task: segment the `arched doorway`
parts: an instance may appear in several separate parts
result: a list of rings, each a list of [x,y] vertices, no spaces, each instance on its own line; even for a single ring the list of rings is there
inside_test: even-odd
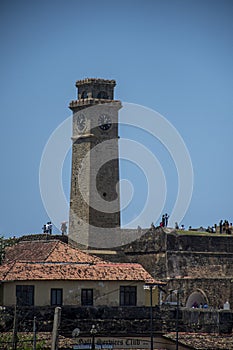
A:
[[[208,299],[206,295],[202,290],[198,289],[196,291],[192,292],[189,296],[187,300],[186,305],[187,308],[198,307],[203,306],[207,304],[208,306]]]
[[[172,290],[168,293],[170,294],[166,297],[164,304],[170,305],[173,306],[177,306],[178,298],[178,290]],[[180,301],[179,302],[180,304]]]

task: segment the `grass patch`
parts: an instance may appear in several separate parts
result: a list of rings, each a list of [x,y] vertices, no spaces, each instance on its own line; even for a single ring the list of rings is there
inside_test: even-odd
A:
[[[176,233],[182,235],[190,235],[207,236],[222,236],[226,237],[231,235],[228,234],[213,233],[202,231],[186,230],[176,230]]]

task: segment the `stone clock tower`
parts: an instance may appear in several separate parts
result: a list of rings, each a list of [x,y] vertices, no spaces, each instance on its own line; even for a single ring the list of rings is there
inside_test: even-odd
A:
[[[72,240],[88,247],[96,247],[100,245],[101,239],[111,238],[111,234],[116,234],[120,226],[120,207],[119,184],[119,166],[118,143],[118,112],[121,107],[120,101],[114,100],[114,88],[116,84],[115,80],[95,79],[88,79],[76,81],[76,86],[78,89],[78,98],[70,103],[69,108],[73,111],[72,160],[70,203],[69,236]]]

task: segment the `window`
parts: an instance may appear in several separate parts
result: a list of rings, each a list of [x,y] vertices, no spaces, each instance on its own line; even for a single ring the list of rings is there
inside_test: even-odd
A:
[[[135,286],[121,286],[120,289],[120,306],[136,306],[137,300],[137,287]]]
[[[87,91],[83,91],[81,95],[81,99],[85,99],[89,97],[88,96]]]
[[[81,302],[82,306],[92,306],[93,304],[93,289],[82,289],[81,292]]]
[[[32,285],[17,285],[16,288],[16,299],[17,305],[26,306],[33,306],[34,304],[34,286]]]
[[[61,306],[63,302],[63,291],[62,289],[58,289],[52,288],[51,291],[51,304],[52,306],[56,305]]]
[[[108,94],[104,91],[100,91],[97,96],[97,98],[102,99],[108,99]]]

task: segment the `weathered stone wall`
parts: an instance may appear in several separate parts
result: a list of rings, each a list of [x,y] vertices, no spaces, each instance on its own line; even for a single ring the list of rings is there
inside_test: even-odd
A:
[[[233,274],[232,270],[233,262],[233,237],[224,235],[207,235],[178,234],[174,231],[169,232],[167,229],[155,228],[151,227],[141,238],[122,248],[121,255],[118,253],[119,261],[123,261],[138,262],[157,279],[162,279],[167,282],[166,289],[168,293],[163,295],[164,301],[169,294],[169,290],[174,289],[180,289],[184,290],[184,295],[182,301],[184,306],[190,294],[196,291],[203,292],[210,306],[217,307],[222,306],[227,300],[233,306]]]
[[[210,308],[219,308],[217,309],[223,308],[225,302],[229,301],[231,307],[233,306],[232,302],[233,298],[233,283],[232,279],[228,278],[206,278],[195,278],[191,279],[189,278],[185,279],[180,278],[170,279],[168,283],[167,289],[174,290],[181,289],[182,292],[180,297],[181,303],[184,307],[186,305],[188,298],[192,293],[196,291],[202,293],[204,298],[206,298],[205,302],[206,301]]]
[[[60,334],[66,335],[71,337],[73,330],[78,327],[82,332],[83,335],[88,335],[92,325],[95,324],[99,335],[135,335],[140,334],[147,335],[150,331],[150,307],[95,307],[62,307],[61,315]],[[32,330],[33,320],[34,316],[36,316],[37,324],[38,325],[37,329],[44,332],[51,332],[52,330],[54,314],[54,307],[49,307],[43,308],[35,307],[33,308],[25,307],[17,309],[18,327],[18,331]],[[13,326],[14,308],[7,307],[0,315],[0,332],[9,331]],[[161,326],[162,325],[161,312],[154,306],[153,311],[154,326],[153,327],[154,331],[158,331],[162,329]]]
[[[199,309],[182,309],[181,314],[182,312],[182,316],[181,329],[184,323],[186,332],[200,332],[229,334],[232,333],[233,313],[226,310],[215,310],[205,309],[207,310]]]
[[[170,277],[180,276],[201,277],[209,276],[214,277],[227,277],[232,276],[233,254],[229,253],[207,252],[202,252],[172,251],[168,251],[166,255],[167,259],[167,266],[169,273]]]
[[[25,235],[18,238],[15,238],[15,243],[17,243],[20,241],[34,241],[41,240],[59,240],[65,243],[68,243],[68,236],[66,235],[57,235],[51,234],[53,235],[47,234],[32,234],[28,235]]]
[[[167,248],[167,235],[164,230],[160,227],[156,228],[153,226],[145,232],[143,229],[144,234],[142,234],[140,238],[122,247],[121,250],[127,255],[135,255],[149,253],[156,253],[165,252]]]
[[[192,252],[190,251],[201,252],[216,252],[233,253],[233,236],[220,235],[198,234],[197,235],[193,234],[179,234],[171,233],[167,235],[167,251],[187,251]]]
[[[135,336],[150,336],[150,307],[126,307],[122,308],[118,307],[101,307],[97,308],[89,307],[62,307],[61,315],[60,334],[70,337],[72,336],[72,332],[75,328],[79,328],[84,336],[89,335],[92,324],[95,324],[98,331],[98,336],[118,336],[122,335]],[[220,310],[186,309],[181,308],[179,311],[178,326],[179,331],[198,332],[211,332],[230,333],[232,330],[233,314],[231,310]],[[18,326],[18,331],[32,331],[33,319],[36,315],[37,325],[37,329],[41,332],[51,332],[53,324],[54,308],[49,307],[45,308],[22,308],[17,310]],[[176,319],[177,308],[167,307],[161,308],[153,307],[153,334],[175,331],[177,326]],[[11,331],[13,323],[14,312],[14,308],[7,308],[1,311],[0,318],[0,332]]]

